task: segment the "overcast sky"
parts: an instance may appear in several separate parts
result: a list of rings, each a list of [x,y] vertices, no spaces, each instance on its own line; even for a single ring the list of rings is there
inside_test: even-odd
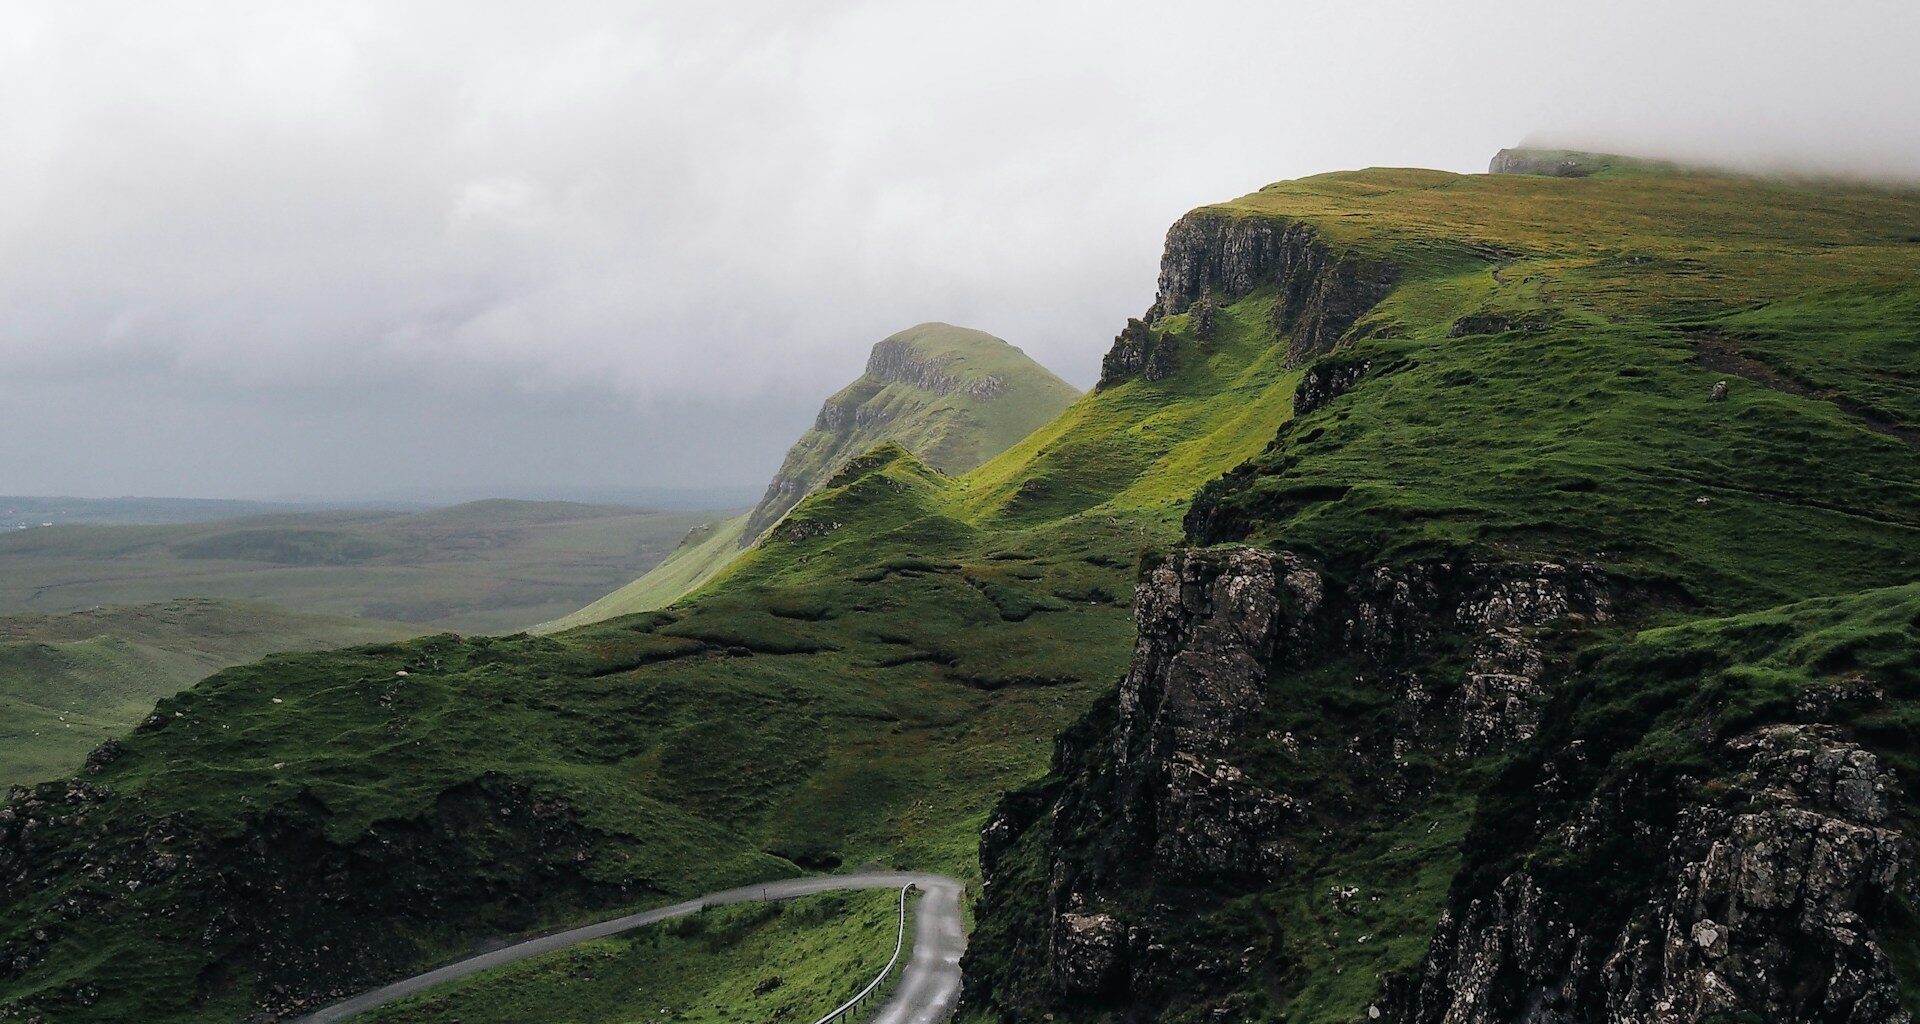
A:
[[[858,373],[871,342],[921,320],[948,320],[999,334],[1082,387],[1123,320],[1148,306],[1164,228],[1184,210],[1301,174],[1376,164],[1481,171],[1494,151],[1532,133],[1620,149],[1920,173],[1920,4],[1901,2],[1178,2],[477,2],[12,2],[0,2],[0,494],[350,497],[398,492],[528,493],[763,482],[824,397]]]

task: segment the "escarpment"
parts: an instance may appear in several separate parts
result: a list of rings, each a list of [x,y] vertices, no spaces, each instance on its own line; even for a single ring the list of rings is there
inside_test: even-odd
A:
[[[1024,915],[1024,931],[1047,939],[1020,958],[995,943],[1018,941],[987,931],[969,977],[970,998],[1015,1019],[1044,1005],[1085,1001],[1121,1008],[1123,1020],[1150,1020],[1171,1001],[1209,990],[1225,998],[1261,957],[1199,940],[1204,915],[1239,893],[1284,883],[1305,854],[1361,821],[1398,814],[1430,788],[1435,772],[1532,737],[1560,676],[1555,656],[1541,640],[1548,627],[1605,624],[1616,600],[1605,577],[1587,566],[1463,561],[1380,566],[1344,582],[1301,555],[1249,548],[1181,550],[1145,574],[1136,593],[1137,648],[1106,732],[1063,740],[1050,787],[1010,798],[990,822],[982,848],[985,917]],[[1286,728],[1300,677],[1344,680],[1366,712],[1299,731]]]
[[[1101,388],[1137,377],[1152,381],[1170,375],[1177,361],[1173,337],[1151,330],[1156,321],[1206,305],[1229,304],[1269,285],[1278,290],[1269,325],[1276,339],[1286,339],[1288,364],[1298,365],[1326,352],[1392,289],[1401,272],[1390,262],[1336,249],[1308,222],[1283,218],[1240,215],[1206,208],[1182,216],[1169,230],[1163,252],[1155,301],[1142,321],[1130,322],[1102,364]]]
[[[964,1000],[988,1018],[1110,1024],[1156,1021],[1416,1022],[1420,1024],[1736,1024],[1749,1021],[1906,1022],[1915,1003],[1911,779],[1920,758],[1910,725],[1920,684],[1920,599],[1911,558],[1870,536],[1919,538],[1920,463],[1823,407],[1763,396],[1732,416],[1718,374],[1674,358],[1682,317],[1736,318],[1781,360],[1910,401],[1910,366],[1850,364],[1911,307],[1868,291],[1848,293],[1855,321],[1801,290],[1830,251],[1781,221],[1754,228],[1790,249],[1780,276],[1709,260],[1743,288],[1709,313],[1675,311],[1694,268],[1594,255],[1593,244],[1635,246],[1663,166],[1588,154],[1504,154],[1498,179],[1386,170],[1366,176],[1381,199],[1356,200],[1348,182],[1285,183],[1185,218],[1170,231],[1154,307],[1115,339],[1101,383],[1172,381],[1118,396],[1145,404],[1197,382],[1224,352],[1251,349],[1298,375],[1264,449],[1188,492],[1180,547],[1138,576],[1135,651],[1114,695],[1059,738],[1047,776],[1001,801],[980,838],[983,887]],[[1688,252],[1714,216],[1695,197],[1772,187],[1688,177],[1672,208],[1693,224],[1652,245]],[[1832,493],[1873,511],[1859,529],[1828,514]],[[1876,237],[1864,222],[1847,257],[1872,263]],[[1826,472],[1871,460],[1875,477]],[[1777,515],[1800,520],[1792,532],[1762,526]],[[1827,330],[1861,347],[1828,348]],[[1488,199],[1466,211],[1460,189]]]

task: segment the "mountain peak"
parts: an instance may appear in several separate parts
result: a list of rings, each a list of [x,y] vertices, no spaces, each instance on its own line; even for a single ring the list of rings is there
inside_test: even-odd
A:
[[[1063,411],[1078,395],[1078,391],[1009,343],[984,331],[927,321],[891,335],[873,346],[863,375],[824,402],[811,430],[793,446],[741,535],[741,547],[752,543],[800,500],[832,477],[845,462],[888,442],[896,443],[936,470],[949,474],[963,472],[999,453]]]

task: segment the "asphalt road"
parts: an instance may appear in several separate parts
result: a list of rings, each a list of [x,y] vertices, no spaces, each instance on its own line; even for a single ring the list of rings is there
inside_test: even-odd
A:
[[[938,1024],[950,1017],[958,998],[961,978],[959,961],[966,945],[960,903],[962,883],[943,875],[904,872],[871,872],[786,879],[727,890],[684,902],[531,939],[462,960],[355,996],[293,1020],[288,1024],[330,1024],[452,980],[642,926],[692,914],[706,907],[765,900],[784,900],[828,891],[902,887],[910,882],[923,891],[915,911],[914,939],[910,959],[890,997],[871,1017],[872,1024]],[[848,996],[872,979],[871,975],[848,979]]]

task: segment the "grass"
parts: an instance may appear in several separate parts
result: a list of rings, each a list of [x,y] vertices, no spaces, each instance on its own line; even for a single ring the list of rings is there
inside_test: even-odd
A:
[[[1013,346],[984,332],[927,322],[878,342],[866,373],[826,401],[818,424],[791,447],[764,500],[750,514],[742,542],[756,540],[799,500],[818,489],[849,460],[887,442],[903,445],[928,465],[948,474],[971,470],[1053,419],[1077,397],[1077,391]]]
[[[566,1021],[575,1024],[621,1024],[640,1020],[702,1024],[767,1020],[812,1021],[860,990],[889,960],[898,934],[898,893],[878,890],[807,897],[787,903],[753,904],[719,908],[473,976],[365,1015],[366,1024],[523,1024],[530,1021]]]
[[[1351,565],[1460,551],[1597,561],[1624,578],[1679,588],[1700,607],[1732,610],[1906,581],[1920,571],[1920,467],[1913,446],[1869,428],[1848,407],[1855,402],[1904,421],[1920,378],[1911,323],[1920,292],[1910,281],[1920,248],[1902,240],[1920,226],[1920,199],[1913,193],[1790,187],[1766,181],[1705,176],[1560,179],[1386,171],[1325,176],[1274,186],[1222,208],[1238,216],[1309,216],[1340,243],[1422,269],[1374,311],[1341,358],[1371,360],[1377,371],[1350,397],[1298,422],[1249,466],[1201,497],[1194,526],[1201,540],[1248,539]],[[1700,364],[1690,331],[1722,331],[1750,353],[1831,389],[1825,398],[1796,394],[1735,377],[1726,402],[1710,401],[1711,386],[1728,374]],[[1512,320],[1534,314],[1552,329],[1461,333],[1454,325],[1492,309]],[[1442,243],[1496,254],[1464,267],[1429,257]]]
[[[55,615],[22,615],[0,618],[0,785],[19,784],[76,773],[86,752],[103,741],[123,734],[148,714],[157,699],[182,690],[215,671],[280,651],[312,650],[405,638],[421,631],[406,625],[297,613],[269,606],[200,599],[184,599],[151,605],[110,607]]]
[[[1635,609],[1627,627],[1674,625],[1625,639],[1615,632],[1560,641],[1628,645],[1602,662],[1608,681],[1588,708],[1593,726],[1621,727],[1619,765],[1659,766],[1668,778],[1709,770],[1700,738],[1787,715],[1800,692],[1860,672],[1904,694],[1916,649],[1912,580],[1920,576],[1920,456],[1901,434],[1920,389],[1920,337],[1914,335],[1920,193],[1787,183],[1631,166],[1579,179],[1472,176],[1394,169],[1328,175],[1271,186],[1210,213],[1310,223],[1331,249],[1400,267],[1397,288],[1361,322],[1332,358],[1368,366],[1358,384],[1320,409],[1280,424],[1265,451],[1202,489],[1184,523],[1190,543],[1247,543],[1304,554],[1342,581],[1384,564],[1467,559],[1581,561],[1602,565]],[[1451,889],[1529,855],[1527,823],[1564,820],[1525,801],[1543,771],[1531,753],[1417,764],[1421,798],[1402,804],[1351,750],[1379,750],[1417,739],[1397,706],[1397,677],[1332,660],[1269,683],[1269,716],[1242,736],[1234,763],[1263,785],[1311,802],[1316,820],[1292,862],[1273,883],[1140,891],[1128,898],[1187,908],[1154,942],[1251,962],[1247,976],[1142,995],[1131,1011],[1170,1021],[1231,1018],[1335,1023],[1365,1018],[1387,978],[1416,968]],[[1047,974],[1044,909],[1032,893],[998,898],[983,914],[970,975],[995,1012],[1091,1021],[1107,1010],[1055,995]],[[1086,850],[1045,847],[1042,827],[1021,842],[1007,885],[1042,891]],[[1063,741],[1064,771],[1048,785],[1096,787],[1110,725]],[[1906,773],[1908,706],[1851,722]],[[1638,906],[1646,874],[1589,863],[1568,868],[1613,885],[1594,902]],[[1780,375],[1735,376],[1703,359],[1700,336],[1711,335]],[[1457,673],[1441,644],[1401,670],[1439,681]],[[1176,315],[1153,329],[1175,331],[1189,360],[1210,356]],[[1270,294],[1258,291],[1228,307],[1235,320],[1257,320]],[[1282,758],[1258,737],[1295,734],[1305,753]],[[1138,460],[1119,458],[1102,468],[1109,476],[1137,472]],[[1571,740],[1555,731],[1537,746],[1544,757]],[[1334,886],[1360,888],[1358,899],[1329,899]],[[1667,720],[1645,720],[1645,708],[1677,708]],[[1097,465],[1098,448],[1069,457]]]
[[[747,516],[743,515],[719,522],[695,527],[667,559],[636,580],[578,610],[539,627],[541,632],[550,632],[665,607],[698,589],[725,569],[740,553]]]
[[[797,503],[826,484],[847,462],[885,443],[898,444],[943,473],[967,472],[1017,443],[1070,405],[1078,392],[1015,347],[986,333],[939,323],[925,323],[893,335],[876,345],[874,361],[886,353],[912,368],[887,370],[871,359],[867,373],[825,401],[819,422],[792,446],[762,502],[742,518],[690,535],[670,558],[644,576],[585,607],[542,627],[546,632],[669,606],[715,579]],[[928,380],[909,379],[916,372]]]
[[[99,882],[50,874],[18,903],[3,927],[52,920],[47,966],[0,985],[5,998],[60,1016],[76,988],[97,987],[95,1007],[150,1021],[191,1020],[248,1006],[267,985],[358,986],[456,953],[481,936],[513,934],[768,877],[872,861],[976,877],[975,836],[998,793],[1043,772],[1052,737],[1123,671],[1132,635],[1127,605],[1138,551],[1177,537],[1179,501],[1137,476],[1039,454],[1029,476],[1084,496],[1048,509],[1005,463],[950,478],[897,447],[838,476],[693,603],[541,637],[435,638],[233,668],[160,707],[164,729],[130,736],[127,755],[96,778],[115,795],[92,819],[113,829],[95,858],[125,866],[152,860],[142,822],[169,815],[197,857],[268,886],[276,868],[252,861],[246,838],[268,828],[355,887],[352,899],[251,910],[241,924],[206,928],[220,902],[181,901],[192,875],[158,880],[93,917],[65,919],[62,906]],[[1069,415],[1085,426],[1047,443],[1180,463],[1194,480],[1221,472],[1261,449],[1264,430],[1238,431],[1249,411],[1221,401],[1205,372],[1192,372],[1152,395],[1124,387],[1085,397]],[[1229,331],[1217,368],[1241,395],[1286,395],[1293,375],[1269,359],[1251,319]],[[282,913],[301,916],[297,948],[263,938]],[[414,887],[450,874],[468,879],[429,902]],[[516,808],[476,832],[470,803]],[[1140,440],[1133,413],[1152,408],[1152,441]],[[109,952],[119,966],[108,972],[90,951]]]

